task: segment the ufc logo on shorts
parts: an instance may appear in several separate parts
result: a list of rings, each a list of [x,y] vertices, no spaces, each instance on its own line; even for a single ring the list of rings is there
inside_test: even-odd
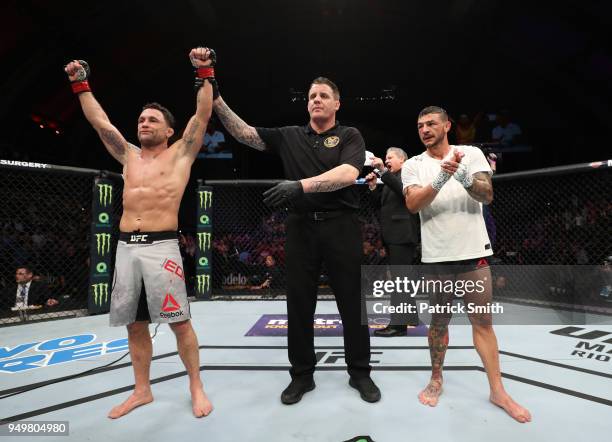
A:
[[[179,265],[175,262],[169,259],[166,259],[163,264],[162,267],[166,270],[177,275],[177,276],[183,280],[184,280],[184,272],[181,266]]]
[[[135,242],[147,242],[147,239],[148,235],[144,234],[146,235],[131,235],[130,242],[134,243]]]

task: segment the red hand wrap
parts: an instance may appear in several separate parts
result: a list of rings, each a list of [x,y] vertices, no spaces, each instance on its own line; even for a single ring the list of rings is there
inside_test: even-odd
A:
[[[199,67],[201,68],[197,68],[196,73],[197,78],[215,78],[214,68],[210,67]]]
[[[72,82],[71,85],[73,93],[78,94],[84,92],[91,92],[90,86],[89,85],[87,80],[83,81]]]

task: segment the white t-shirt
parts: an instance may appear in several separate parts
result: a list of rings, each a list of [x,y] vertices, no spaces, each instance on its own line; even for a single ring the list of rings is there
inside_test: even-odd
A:
[[[482,212],[482,204],[473,199],[456,179],[451,178],[442,188],[431,204],[420,211],[420,216],[422,247],[422,262],[427,263],[465,260],[489,256],[493,254]],[[425,152],[407,160],[402,167],[402,176],[403,188],[413,185],[425,186],[430,185],[441,169],[440,164],[442,160],[435,159]],[[491,168],[481,150],[473,146],[452,146],[447,158],[452,155],[454,149],[461,149],[465,155],[461,162],[467,166],[470,174],[485,172],[492,174]]]

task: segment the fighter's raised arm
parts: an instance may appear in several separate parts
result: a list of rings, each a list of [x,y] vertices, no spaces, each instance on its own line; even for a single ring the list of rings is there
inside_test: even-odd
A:
[[[196,71],[196,87],[198,87],[196,101],[196,112],[190,119],[183,133],[182,138],[175,143],[172,147],[176,147],[179,151],[188,157],[193,161],[196,157],[201,148],[206,128],[212,112],[212,101],[213,93],[212,82],[214,82],[214,66],[216,58],[213,50],[203,47],[199,47],[191,50],[189,54],[190,60]]]
[[[68,76],[72,84],[72,89],[75,94],[78,94],[80,103],[85,117],[98,133],[103,143],[111,155],[124,166],[127,160],[127,154],[129,149],[138,149],[137,147],[128,143],[116,127],[112,125],[107,115],[92,93],[87,80],[89,76],[90,72],[88,64],[82,60],[74,60],[66,65],[64,69]]]

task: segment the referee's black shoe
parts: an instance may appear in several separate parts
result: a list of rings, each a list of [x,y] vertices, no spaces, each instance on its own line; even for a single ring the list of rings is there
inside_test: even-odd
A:
[[[381,393],[379,389],[375,384],[372,379],[368,376],[369,377],[355,378],[351,377],[349,381],[349,385],[359,391],[361,397],[364,401],[372,403],[377,402],[381,399]]]
[[[281,393],[281,403],[288,405],[294,404],[300,401],[303,395],[308,392],[313,390],[315,387],[314,379],[310,378],[302,379],[298,378],[294,378],[285,390]]]
[[[386,328],[380,329],[374,331],[373,335],[379,337],[385,337],[406,336],[407,334],[407,326],[402,326],[388,325]]]

